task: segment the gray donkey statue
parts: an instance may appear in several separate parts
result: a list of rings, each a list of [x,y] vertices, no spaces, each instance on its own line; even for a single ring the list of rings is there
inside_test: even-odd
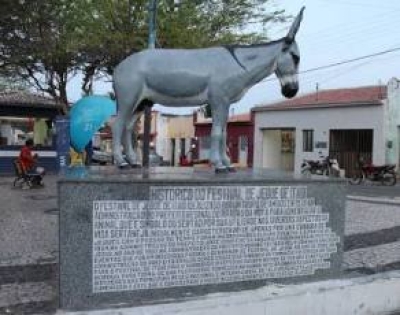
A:
[[[215,47],[200,49],[151,49],[132,54],[122,61],[115,69],[113,79],[114,88],[117,102],[117,116],[113,128],[113,145],[114,163],[120,167],[139,165],[132,138],[135,124],[144,111],[144,107],[157,103],[166,106],[200,106],[207,103],[211,106],[212,122],[210,160],[217,172],[233,170],[230,160],[226,153],[226,127],[230,105],[240,100],[248,89],[274,72],[280,81],[283,96],[290,98],[295,96],[298,90],[298,69],[300,58],[299,50],[295,40],[303,16],[304,6],[293,23],[286,37],[271,42],[249,45],[238,45]],[[121,154],[124,148],[126,158]]]

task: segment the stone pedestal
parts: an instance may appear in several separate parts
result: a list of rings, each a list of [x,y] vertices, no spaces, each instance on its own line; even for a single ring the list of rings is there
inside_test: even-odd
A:
[[[148,170],[119,170],[111,168],[76,169],[67,172],[59,182],[60,230],[60,308],[66,310],[76,310],[130,306],[158,303],[174,300],[180,301],[213,292],[253,289],[271,283],[295,283],[336,277],[340,272],[344,226],[345,194],[345,183],[339,180],[295,178],[291,175],[263,170],[241,170],[235,173],[217,175],[211,170],[195,170],[191,168],[156,168]]]

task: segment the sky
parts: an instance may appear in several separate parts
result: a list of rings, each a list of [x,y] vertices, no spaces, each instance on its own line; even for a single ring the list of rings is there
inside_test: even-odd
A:
[[[315,92],[318,84],[319,90],[346,87],[352,87],[381,84],[386,84],[391,77],[400,77],[400,1],[392,0],[271,0],[276,8],[285,9],[286,13],[296,16],[302,6],[306,7],[302,23],[296,38],[300,49],[301,57],[299,81],[300,87],[298,95]],[[265,80],[257,84],[248,91],[241,101],[231,106],[231,114],[247,113],[252,107],[284,100],[280,93],[280,85],[273,74]],[[268,35],[273,40],[278,39],[286,35],[291,23],[276,25],[270,29]],[[341,65],[329,67],[323,70],[307,72],[311,69],[328,66],[345,61],[376,54],[380,55]],[[69,91],[70,99],[74,102],[80,98],[79,85],[70,84]],[[164,112],[179,113],[190,113],[194,108],[179,109],[156,106],[155,108]],[[95,86],[95,93],[104,94],[111,90],[110,84],[97,82]],[[383,53],[392,49],[396,51],[389,53]]]

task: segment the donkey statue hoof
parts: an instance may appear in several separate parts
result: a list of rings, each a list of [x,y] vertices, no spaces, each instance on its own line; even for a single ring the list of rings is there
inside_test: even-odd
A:
[[[130,165],[126,162],[122,162],[116,165],[119,169],[126,169],[130,167]]]
[[[219,167],[221,168],[215,168],[215,173],[218,174],[224,174],[229,173],[229,172],[228,168],[224,167]]]
[[[228,166],[227,168],[228,172],[233,172],[231,173],[236,172],[236,168],[232,166]]]

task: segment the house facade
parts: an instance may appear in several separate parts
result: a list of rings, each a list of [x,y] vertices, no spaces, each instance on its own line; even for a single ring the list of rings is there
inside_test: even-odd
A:
[[[153,142],[156,152],[163,157],[163,160],[167,162],[166,164],[173,166],[178,166],[179,164],[180,157],[190,155],[191,159],[195,150],[193,116],[192,114],[182,115],[164,114],[166,113],[156,112],[157,113],[154,117],[155,136]]]
[[[285,170],[300,173],[303,159],[318,159],[329,155],[338,159],[341,168],[345,169],[346,175],[350,176],[355,169],[359,158],[370,160],[375,164],[382,164],[386,163],[399,164],[400,120],[400,82],[393,77],[386,86],[374,86],[329,90],[325,90],[297,97],[293,99],[264,106],[258,106],[253,109],[254,117],[254,142],[260,144],[254,147],[254,166]]]
[[[253,117],[250,112],[245,114],[231,115],[228,120],[227,127],[227,144],[228,154],[230,157],[232,163],[240,167],[253,167],[253,152],[254,124]],[[211,135],[212,122],[211,118],[205,118],[202,112],[197,111],[194,126],[195,130],[194,132],[199,154],[195,157],[200,160],[205,160],[209,159],[209,156],[211,144],[210,134]]]

